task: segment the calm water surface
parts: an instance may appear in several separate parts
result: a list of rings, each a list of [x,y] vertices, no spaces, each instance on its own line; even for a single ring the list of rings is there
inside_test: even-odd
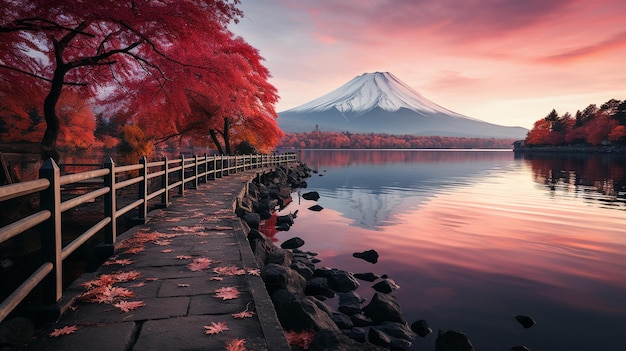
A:
[[[532,350],[626,350],[626,239],[626,158],[606,155],[516,156],[510,151],[427,151],[303,150],[299,158],[319,173],[308,180],[309,187],[301,192],[318,191],[323,212],[306,210],[316,202],[297,199],[282,212],[300,211],[291,231],[274,234],[278,242],[298,235],[306,241],[305,249],[318,252],[323,265],[353,271],[387,274],[402,287],[395,292],[409,323],[425,318],[435,333],[416,340],[413,350],[434,350],[437,329],[456,329],[466,332],[476,350],[510,350],[512,346],[525,345]],[[373,264],[352,257],[352,253],[374,248],[380,253],[379,263]],[[513,317],[520,314],[531,316],[538,324],[525,330]],[[373,294],[372,283],[362,282],[358,293],[369,300]]]

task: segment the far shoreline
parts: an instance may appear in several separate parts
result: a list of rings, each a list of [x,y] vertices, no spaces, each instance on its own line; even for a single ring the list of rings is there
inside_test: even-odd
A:
[[[512,150],[516,153],[531,154],[540,153],[544,154],[555,153],[559,154],[568,153],[574,153],[579,154],[579,153],[602,154],[613,154],[626,155],[626,146],[535,146],[533,147],[516,147]]]

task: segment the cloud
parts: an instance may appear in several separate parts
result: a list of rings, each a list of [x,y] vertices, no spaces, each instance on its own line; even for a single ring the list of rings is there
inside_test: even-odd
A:
[[[626,52],[626,31],[624,31],[604,40],[590,45],[582,46],[578,48],[561,52],[557,54],[546,56],[538,59],[539,62],[554,64],[565,63],[569,63],[585,59],[588,59],[607,53],[621,50]]]

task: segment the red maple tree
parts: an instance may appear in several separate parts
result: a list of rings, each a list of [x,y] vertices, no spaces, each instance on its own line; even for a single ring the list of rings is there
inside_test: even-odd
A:
[[[65,87],[83,88],[103,109],[126,113],[128,117],[142,121],[146,131],[154,134],[165,133],[184,134],[184,127],[193,125],[192,110],[188,102],[188,89],[183,88],[194,79],[205,85],[204,93],[210,97],[208,106],[217,106],[220,110],[219,118],[232,118],[235,126],[238,118],[276,117],[273,106],[277,99],[276,90],[266,81],[270,74],[260,63],[259,53],[239,38],[235,38],[225,27],[232,21],[236,21],[242,14],[237,7],[239,0],[164,0],[156,1],[104,0],[88,3],[76,0],[0,0],[0,81],[3,98],[11,98],[11,92],[28,87],[44,96],[41,103],[46,128],[41,140],[45,149],[54,156],[62,124],[57,106]],[[279,129],[270,127],[270,135],[280,136]],[[218,122],[205,118],[203,124]],[[263,111],[263,115],[250,113]],[[252,100],[252,105],[244,108]]]

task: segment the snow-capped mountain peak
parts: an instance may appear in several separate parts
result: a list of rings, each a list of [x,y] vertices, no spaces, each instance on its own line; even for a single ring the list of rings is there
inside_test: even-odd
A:
[[[404,108],[423,114],[441,113],[456,117],[469,118],[444,108],[427,99],[389,72],[362,73],[342,86],[329,93],[307,103],[286,111],[304,113],[321,112],[335,109],[343,113],[353,113],[366,112],[378,107],[386,111],[394,112]]]

